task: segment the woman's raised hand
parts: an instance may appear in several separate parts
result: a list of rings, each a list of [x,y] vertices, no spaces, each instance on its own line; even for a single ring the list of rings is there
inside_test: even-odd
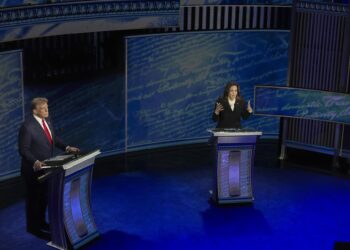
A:
[[[216,115],[219,115],[221,111],[225,110],[224,109],[221,103],[217,102],[216,105],[215,111],[214,111]]]
[[[253,110],[251,106],[250,101],[249,99],[247,106],[247,110],[250,114],[251,112],[252,114]]]

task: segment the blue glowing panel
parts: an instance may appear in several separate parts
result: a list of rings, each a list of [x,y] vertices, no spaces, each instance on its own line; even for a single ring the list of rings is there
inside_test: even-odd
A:
[[[125,125],[124,114],[125,107],[124,106],[124,78],[114,73],[103,76],[97,76],[87,80],[67,82],[60,82],[56,84],[51,84],[38,86],[29,84],[25,84],[26,110],[26,114],[30,115],[29,105],[31,99],[37,96],[46,96],[49,100],[49,105],[50,115],[56,130],[56,134],[61,137],[63,141],[70,145],[75,145],[79,147],[84,151],[99,149],[104,153],[124,150]]]
[[[23,121],[23,100],[22,77],[22,55],[21,51],[12,51],[8,52],[0,53],[0,132],[0,179],[20,171],[20,158],[18,152],[18,134],[20,126]]]
[[[215,101],[222,94],[225,84],[232,80],[236,80],[241,86],[241,91],[244,98],[253,102],[254,84],[286,85],[289,32],[255,32],[233,32],[206,32],[184,33],[150,36],[127,37],[127,144],[129,148],[138,147],[143,145],[183,141],[208,137],[207,129],[212,128],[216,125],[211,119]],[[278,134],[279,122],[276,118],[252,117],[243,123],[243,127],[261,130],[266,134]]]
[[[255,92],[255,114],[279,116],[304,118],[336,122],[350,124],[350,95],[338,93],[322,91],[312,90],[282,87],[276,88],[277,87],[257,86]]]

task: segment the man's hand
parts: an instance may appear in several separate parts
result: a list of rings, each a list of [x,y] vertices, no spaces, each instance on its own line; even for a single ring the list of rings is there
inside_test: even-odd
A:
[[[80,149],[75,147],[68,146],[66,149],[66,151],[67,153],[78,154],[80,153]]]
[[[250,114],[251,112],[252,114],[253,110],[251,106],[250,101],[249,99],[247,106],[247,110]]]
[[[38,160],[36,161],[35,162],[33,168],[35,172],[41,170],[42,166],[46,166],[46,164],[45,163]]]

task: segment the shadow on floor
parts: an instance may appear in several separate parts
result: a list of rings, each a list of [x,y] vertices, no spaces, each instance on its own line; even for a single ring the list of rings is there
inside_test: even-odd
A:
[[[140,236],[136,235],[128,234],[127,233],[115,230],[111,230],[101,235],[95,240],[86,246],[80,249],[86,250],[97,249],[117,249],[115,248],[126,250],[131,249],[129,250],[146,249],[154,249],[155,245],[151,241],[143,240]]]

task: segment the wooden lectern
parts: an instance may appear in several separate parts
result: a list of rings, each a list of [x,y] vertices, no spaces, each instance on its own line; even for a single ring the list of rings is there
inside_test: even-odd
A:
[[[216,160],[216,164],[214,178],[214,184],[212,197],[214,201],[220,204],[251,202],[254,201],[252,189],[252,171],[254,164],[255,147],[257,139],[263,133],[258,131],[236,130],[230,129],[226,130],[212,129],[214,130],[207,130],[214,135],[215,140]]]
[[[62,155],[49,159],[45,161],[50,167],[48,179],[49,191],[49,197],[48,206],[51,235],[51,242],[48,243],[49,246],[59,249],[77,249],[98,236],[98,232],[94,221],[90,205],[90,201],[92,174],[95,158],[100,153],[99,149],[90,153],[78,157]]]

